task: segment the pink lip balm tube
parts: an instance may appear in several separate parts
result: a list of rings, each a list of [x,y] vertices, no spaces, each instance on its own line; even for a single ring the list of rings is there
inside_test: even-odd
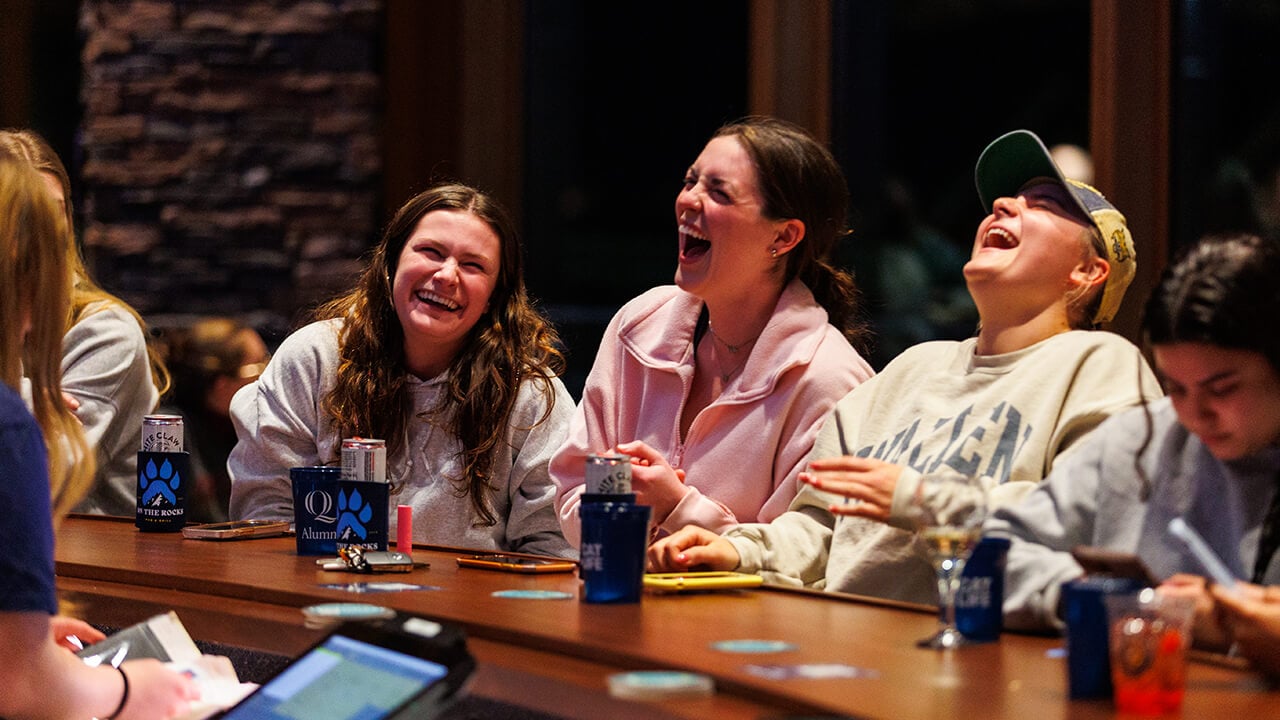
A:
[[[412,554],[412,539],[413,535],[412,530],[412,508],[407,505],[397,505],[397,530],[396,551],[408,554]]]

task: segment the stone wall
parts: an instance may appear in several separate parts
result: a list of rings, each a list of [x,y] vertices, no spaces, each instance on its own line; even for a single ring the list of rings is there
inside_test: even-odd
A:
[[[216,313],[256,318],[259,325],[283,327],[296,322],[308,305],[350,285],[377,233],[381,163],[379,128],[381,120],[380,39],[384,8],[381,0],[84,0],[81,12],[84,114],[80,140],[79,174],[83,185],[83,242],[92,273],[151,320]]]

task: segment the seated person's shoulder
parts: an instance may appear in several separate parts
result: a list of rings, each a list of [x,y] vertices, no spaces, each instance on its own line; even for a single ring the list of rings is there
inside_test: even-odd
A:
[[[337,348],[343,325],[342,319],[328,319],[309,323],[289,334],[283,341],[272,357],[271,363],[295,361],[299,356],[311,355],[320,350]]]
[[[19,429],[31,427],[37,427],[35,420],[23,399],[19,393],[7,385],[0,383],[0,427],[11,429]]]
[[[654,313],[674,302],[697,303],[695,298],[674,285],[665,285],[652,288],[626,302],[620,309],[617,314],[618,319],[625,322],[638,320]]]
[[[1056,344],[1070,346],[1095,352],[1100,352],[1122,356],[1131,356],[1140,354],[1139,348],[1126,338],[1113,332],[1102,330],[1076,330],[1060,334],[1054,338]]]
[[[892,377],[907,374],[931,373],[949,367],[949,363],[956,359],[958,354],[972,354],[972,339],[960,341],[942,340],[927,341],[910,346],[897,355],[882,369],[877,377],[884,376]]]
[[[103,300],[91,303],[84,309],[78,322],[68,330],[65,344],[75,344],[82,341],[113,342],[125,342],[145,349],[145,337],[137,319],[121,303]]]
[[[1095,442],[1101,442],[1110,447],[1125,449],[1126,453],[1136,452],[1140,447],[1152,445],[1156,438],[1164,438],[1163,442],[1171,442],[1181,446],[1189,434],[1179,422],[1168,398],[1160,398],[1143,405],[1137,405],[1115,413],[1098,424],[1090,433]]]

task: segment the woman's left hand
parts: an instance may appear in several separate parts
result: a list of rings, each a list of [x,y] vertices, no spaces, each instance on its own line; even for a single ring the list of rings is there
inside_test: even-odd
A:
[[[642,441],[634,441],[620,444],[616,447],[617,453],[632,457],[632,484],[638,503],[650,505],[655,523],[661,523],[684,497],[688,490],[684,483],[684,471],[673,468],[660,453]]]
[[[106,637],[102,632],[82,620],[60,615],[50,617],[50,628],[53,639],[56,644],[74,652],[102,640]],[[71,638],[76,638],[80,643],[79,647]]]
[[[903,468],[899,465],[875,459],[850,456],[843,456],[810,461],[808,471],[799,473],[800,480],[818,489],[858,501],[851,503],[830,505],[829,509],[834,515],[856,516],[884,522],[889,519],[893,496]]]

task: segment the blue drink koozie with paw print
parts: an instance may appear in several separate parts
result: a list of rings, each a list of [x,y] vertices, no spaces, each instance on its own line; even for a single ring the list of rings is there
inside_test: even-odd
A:
[[[135,526],[140,530],[150,532],[180,532],[185,524],[185,496],[189,481],[190,469],[190,457],[188,452],[158,452],[142,451],[137,453],[137,493]]]
[[[390,484],[383,482],[370,482],[350,480],[342,480],[337,483],[338,491],[336,505],[336,546],[339,551],[345,547],[357,546],[363,550],[386,551],[388,546],[389,504]]]

